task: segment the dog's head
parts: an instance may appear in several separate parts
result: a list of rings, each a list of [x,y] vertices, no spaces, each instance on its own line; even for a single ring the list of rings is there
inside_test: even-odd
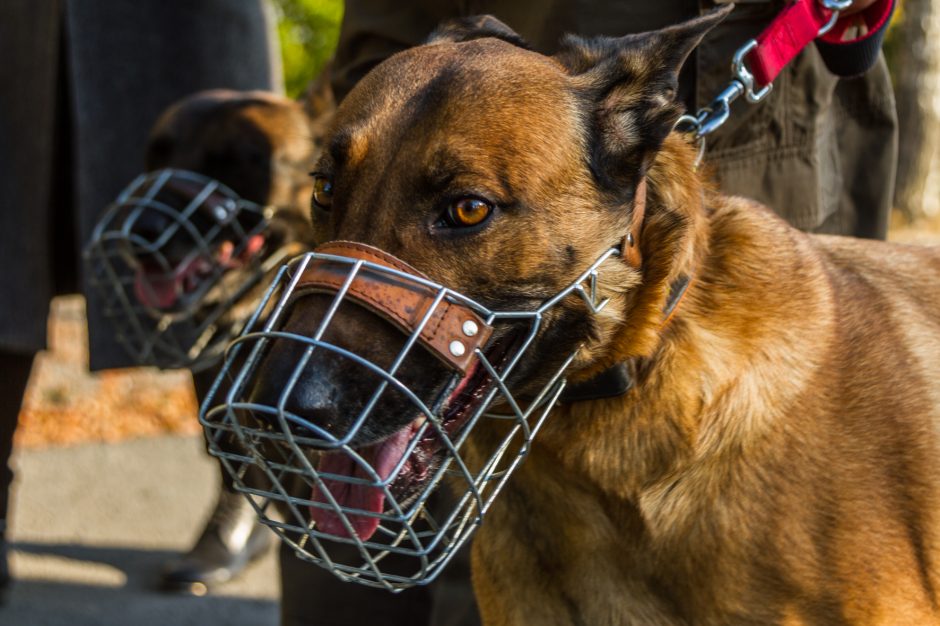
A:
[[[309,212],[310,174],[326,119],[334,112],[328,90],[301,104],[269,92],[215,90],[197,93],[170,106],[155,123],[146,147],[146,172],[133,181],[103,213],[85,250],[90,285],[102,297],[104,315],[113,323],[115,336],[138,363],[166,367],[203,367],[215,362],[232,336],[236,335],[262,296],[262,280],[285,259],[314,246],[323,236],[316,226],[325,222]]]
[[[313,206],[327,213],[330,238],[370,245],[403,260],[434,281],[496,311],[534,311],[564,289],[605,252],[621,245],[630,226],[641,180],[650,179],[650,215],[636,239],[645,259],[641,267],[612,258],[600,271],[598,289],[611,302],[599,316],[573,294],[545,311],[538,331],[507,381],[518,397],[535,393],[571,353],[578,352],[571,370],[584,375],[649,349],[649,319],[662,309],[668,283],[691,252],[679,234],[685,218],[656,212],[670,183],[652,170],[682,110],[675,100],[679,68],[703,35],[727,13],[724,9],[669,29],[621,38],[566,39],[560,52],[551,58],[529,50],[519,36],[491,16],[464,20],[440,28],[426,45],[397,54],[367,75],[341,104],[314,175]],[[302,342],[274,341],[261,364],[253,400],[285,409],[348,444],[385,479],[392,470],[399,473],[391,492],[397,497],[417,488],[427,471],[442,446],[408,443],[421,418],[404,388],[440,413],[444,431],[454,436],[469,408],[485,396],[491,377],[478,369],[453,375],[429,349],[402,350],[409,338],[370,307],[343,300],[334,312],[334,294],[314,289],[295,293],[279,330],[329,343],[340,350],[312,349]],[[496,326],[484,351],[498,369],[501,355],[511,353],[523,336],[510,320]],[[335,498],[348,508],[381,511],[381,494],[351,487]],[[325,457],[320,466],[333,475],[357,471],[353,462]],[[390,385],[376,398],[376,390],[385,379],[378,370],[392,371],[400,386]],[[319,515],[320,527],[341,535],[345,531],[327,515]],[[676,158],[692,169],[692,150],[685,145]],[[376,527],[363,520],[356,532],[367,537]],[[368,370],[351,353],[375,366]]]
[[[298,103],[268,92],[242,92],[214,90],[195,94],[167,108],[153,127],[146,149],[145,163],[148,173],[174,169],[184,173],[164,180],[154,176],[150,184],[160,183],[153,197],[155,209],[141,212],[132,227],[133,241],[146,243],[130,252],[139,271],[136,295],[144,305],[167,313],[193,306],[189,296],[202,300],[213,298],[201,288],[206,281],[216,279],[219,267],[224,268],[227,283],[239,283],[239,271],[281,247],[295,241],[309,242],[315,237],[305,209],[311,188],[308,173],[315,155],[309,118]],[[220,182],[221,186],[215,193],[206,188]],[[140,189],[136,195],[146,195],[150,189]],[[240,210],[249,205],[255,210]]]

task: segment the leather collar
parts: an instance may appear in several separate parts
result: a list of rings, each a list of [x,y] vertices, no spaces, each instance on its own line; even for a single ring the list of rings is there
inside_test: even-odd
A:
[[[622,396],[634,387],[634,379],[632,375],[632,362],[628,361],[617,364],[582,382],[566,385],[558,401],[566,403]],[[692,277],[688,275],[682,275],[671,284],[669,296],[663,310],[663,327],[669,322],[692,281]]]
[[[566,386],[561,395],[559,402],[573,402],[622,396],[634,386],[631,362],[621,362],[587,380]],[[637,186],[634,198],[633,212],[627,234],[624,237],[621,248],[623,259],[634,268],[640,269],[642,265],[642,256],[640,251],[639,238],[645,216],[647,183],[644,176]],[[691,275],[682,275],[674,281],[670,287],[670,292],[663,310],[663,326],[668,324],[692,280]]]

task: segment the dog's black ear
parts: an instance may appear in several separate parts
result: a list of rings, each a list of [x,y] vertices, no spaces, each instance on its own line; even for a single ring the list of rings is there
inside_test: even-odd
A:
[[[733,6],[726,6],[686,22],[660,30],[614,38],[605,37],[585,38],[569,35],[563,41],[561,50],[555,57],[573,77],[579,90],[583,92],[593,110],[592,166],[601,182],[616,188],[631,188],[650,163],[683,111],[676,99],[679,71],[688,56],[706,34],[726,16]]]
[[[490,15],[480,15],[453,19],[442,22],[425,42],[429,44],[444,42],[459,43],[484,38],[497,38],[525,49],[530,49],[529,44],[517,33],[501,21]]]

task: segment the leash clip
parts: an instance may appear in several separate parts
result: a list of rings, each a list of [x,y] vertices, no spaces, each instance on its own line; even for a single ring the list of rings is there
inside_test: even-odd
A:
[[[692,133],[698,144],[697,166],[702,162],[705,149],[705,136],[720,128],[730,117],[732,103],[743,95],[752,104],[764,100],[772,91],[774,77],[790,59],[812,41],[814,32],[817,38],[833,28],[841,12],[852,5],[852,0],[818,0],[823,10],[831,13],[827,18],[825,12],[810,7],[816,0],[796,0],[785,8],[757,38],[749,40],[735,52],[732,58],[732,80],[710,103],[693,114],[688,114],[681,116],[674,127],[679,131]],[[755,74],[747,65],[747,59],[753,52],[756,56],[751,60],[760,71]],[[767,83],[757,90],[758,76]],[[777,52],[769,57],[764,48]],[[799,41],[789,41],[796,36]],[[782,45],[781,41],[786,42],[789,47]],[[827,21],[817,28],[823,20]]]
[[[753,38],[735,52],[732,63],[732,72],[735,77],[736,81],[740,82],[744,89],[744,93],[749,103],[757,103],[764,99],[773,90],[773,83],[769,83],[757,91],[754,90],[755,82],[754,76],[745,63],[745,59],[748,54],[758,46],[758,42]]]
[[[684,127],[687,132],[694,132],[696,138],[699,142],[699,154],[696,164],[701,161],[704,150],[704,137],[721,127],[730,117],[731,104],[743,94],[750,103],[760,102],[772,91],[773,85],[769,84],[755,91],[755,78],[745,64],[745,58],[758,44],[756,40],[752,39],[735,52],[732,62],[732,73],[734,77],[731,81],[712,101],[709,105],[699,110],[696,115],[686,114],[677,121],[676,128]]]
[[[853,0],[820,0],[821,5],[832,12],[831,16],[828,22],[819,29],[816,37],[820,37],[828,32],[834,27],[840,16],[840,13],[851,6]]]

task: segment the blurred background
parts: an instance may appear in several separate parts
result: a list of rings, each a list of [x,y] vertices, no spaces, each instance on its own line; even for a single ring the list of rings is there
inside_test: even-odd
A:
[[[51,558],[41,542],[74,543],[75,534],[56,507],[54,497],[84,498],[92,508],[115,493],[106,480],[95,490],[68,495],[69,481],[61,479],[62,465],[78,467],[84,454],[106,455],[107,444],[147,437],[185,437],[191,450],[181,466],[173,468],[173,456],[127,448],[125,454],[155,454],[150,470],[144,461],[142,470],[190,481],[193,469],[184,463],[195,463],[197,476],[205,477],[207,486],[181,505],[193,509],[174,528],[183,529],[183,538],[163,541],[157,535],[152,551],[141,554],[148,567],[155,568],[170,551],[185,548],[211,500],[213,471],[198,442],[197,408],[188,371],[164,372],[143,368],[89,374],[83,298],[72,296],[54,300],[49,332],[49,350],[41,354],[34,368],[15,439],[21,482],[60,482],[51,502],[48,489],[21,488],[13,523],[17,543],[13,569],[19,579],[47,580],[49,569],[56,569],[59,580],[71,576],[60,552]],[[940,242],[940,4],[932,0],[902,0],[885,45],[895,87],[901,127],[898,184],[890,239],[908,242]],[[287,96],[298,98],[328,62],[336,43],[344,6],[342,0],[274,0]],[[247,605],[230,605],[231,619],[211,623],[274,623],[276,590],[273,559],[269,559],[250,577],[221,593],[250,597]],[[108,565],[107,550],[93,554],[75,554],[74,559],[102,561],[101,568],[75,575],[86,581],[90,575],[106,588],[127,585],[127,574]],[[97,534],[113,542],[138,533],[138,529],[116,530],[116,520],[104,520]],[[71,601],[78,612],[97,599],[79,591]],[[220,606],[202,604],[200,609],[220,618]],[[56,623],[52,618],[45,623],[30,606],[31,624]],[[172,494],[138,493],[139,498],[170,498]],[[9,622],[0,612],[0,623],[19,623],[15,606]],[[135,611],[146,612],[154,607],[138,600]],[[39,603],[45,583],[36,583],[35,597]],[[143,623],[124,615],[118,623]],[[168,623],[190,623],[181,616]],[[122,459],[114,458],[115,467],[121,467]],[[132,482],[142,484],[139,475]]]

